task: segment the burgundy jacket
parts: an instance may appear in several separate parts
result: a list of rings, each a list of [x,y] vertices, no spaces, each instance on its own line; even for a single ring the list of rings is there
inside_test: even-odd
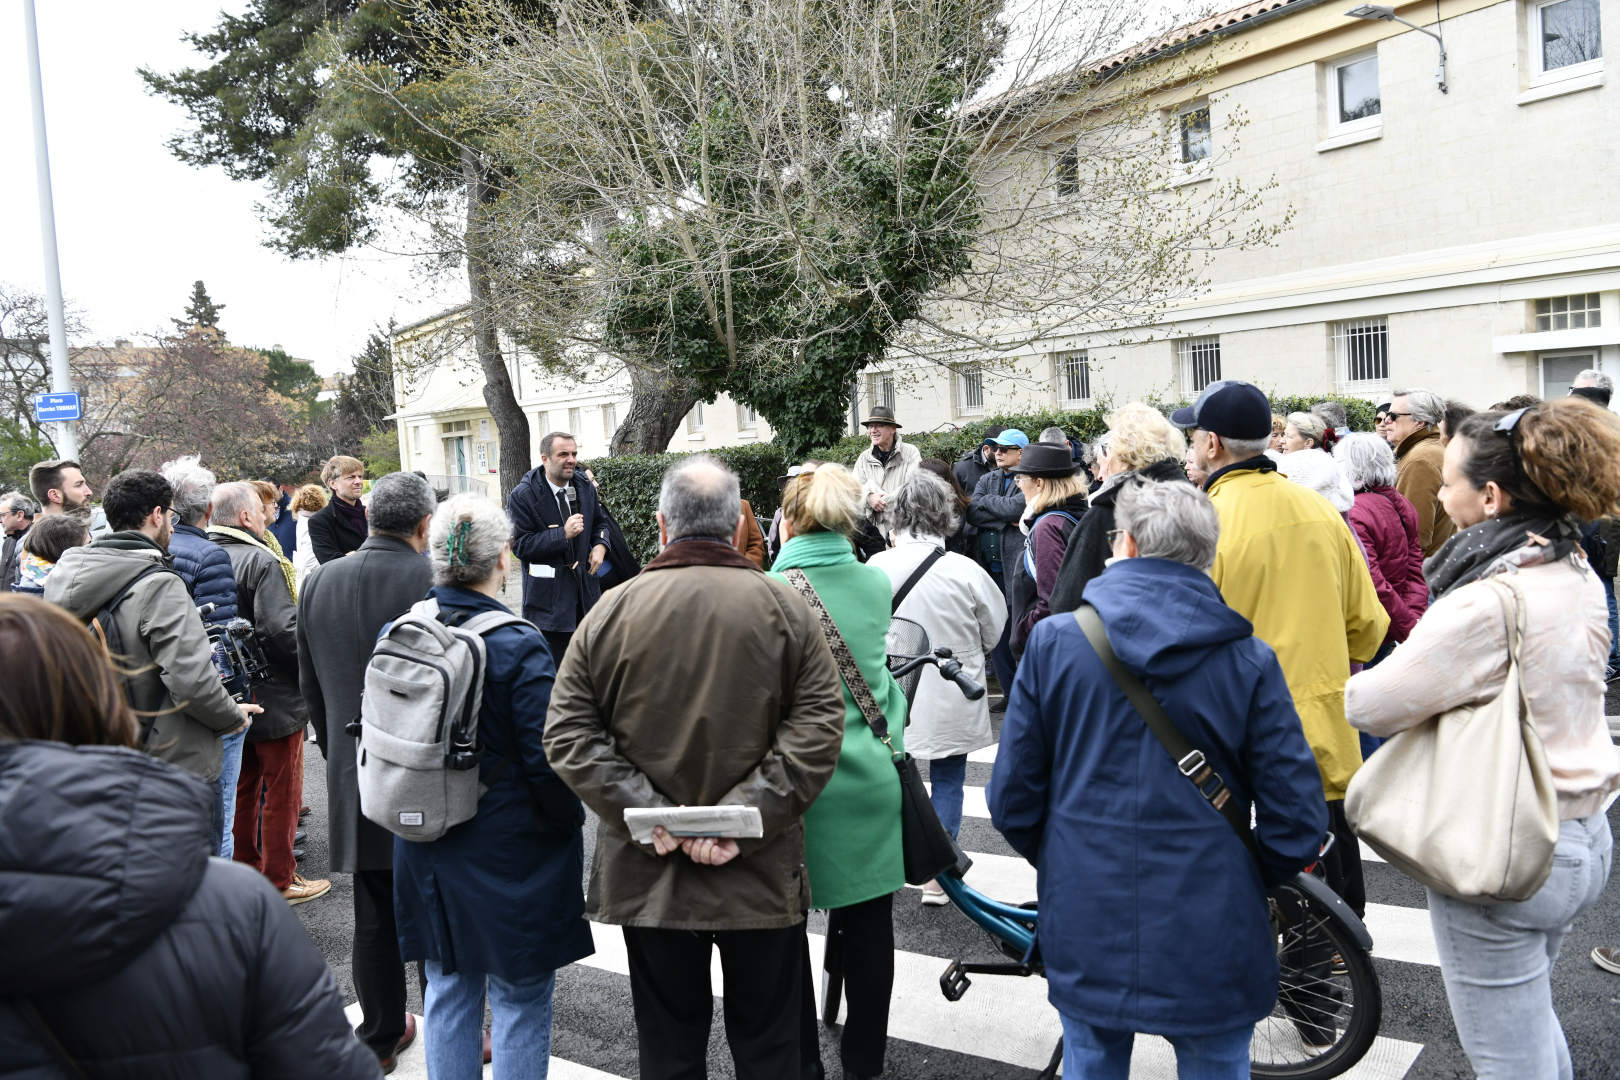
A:
[[[1423,575],[1423,555],[1419,540],[1419,522],[1417,512],[1409,500],[1392,487],[1378,486],[1356,493],[1354,503],[1347,516],[1368,556],[1379,598],[1391,619],[1386,641],[1405,641],[1427,606],[1429,589]]]

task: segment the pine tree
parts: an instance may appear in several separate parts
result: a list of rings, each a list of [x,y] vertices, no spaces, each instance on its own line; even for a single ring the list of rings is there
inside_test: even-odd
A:
[[[194,284],[193,290],[188,303],[184,309],[185,318],[172,320],[178,329],[183,333],[194,327],[209,329],[218,329],[218,319],[226,305],[213,302],[202,280],[197,280]]]

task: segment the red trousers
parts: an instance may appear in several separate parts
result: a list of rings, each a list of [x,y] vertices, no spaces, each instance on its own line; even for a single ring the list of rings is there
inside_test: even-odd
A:
[[[279,891],[290,887],[296,868],[293,850],[302,790],[302,754],[303,730],[279,739],[244,743],[233,830],[235,846],[234,859],[249,865],[266,876]]]

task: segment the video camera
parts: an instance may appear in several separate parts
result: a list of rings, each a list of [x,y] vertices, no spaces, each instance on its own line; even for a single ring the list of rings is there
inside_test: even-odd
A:
[[[238,617],[222,622],[209,622],[208,618],[218,606],[210,603],[197,607],[210,641],[213,662],[227,690],[237,702],[250,702],[252,687],[265,682],[269,676],[268,660],[251,623],[246,619]]]

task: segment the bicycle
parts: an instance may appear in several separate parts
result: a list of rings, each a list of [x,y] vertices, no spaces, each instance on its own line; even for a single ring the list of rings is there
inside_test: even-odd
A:
[[[1364,924],[1319,876],[1304,872],[1270,891],[1268,899],[1272,929],[1277,943],[1280,976],[1277,1005],[1256,1027],[1251,1046],[1252,1076],[1296,1080],[1330,1080],[1356,1065],[1373,1045],[1381,1020],[1381,989],[1370,953],[1374,943]],[[942,993],[949,1001],[959,1001],[973,983],[969,975],[1044,976],[1037,933],[1037,903],[1007,904],[981,894],[964,881],[973,861],[957,846],[958,862],[937,879],[954,906],[985,931],[1010,962],[992,963],[953,960],[939,979]],[[985,689],[964,674],[948,649],[930,650],[926,631],[912,620],[894,618],[888,636],[889,667],[911,704],[924,667],[931,666],[957,683],[970,701],[982,697]],[[838,972],[825,972],[824,1023],[835,1022],[842,988]],[[1060,1040],[1040,1080],[1055,1078],[1062,1056]],[[1335,839],[1330,833],[1318,855],[1326,855]]]

